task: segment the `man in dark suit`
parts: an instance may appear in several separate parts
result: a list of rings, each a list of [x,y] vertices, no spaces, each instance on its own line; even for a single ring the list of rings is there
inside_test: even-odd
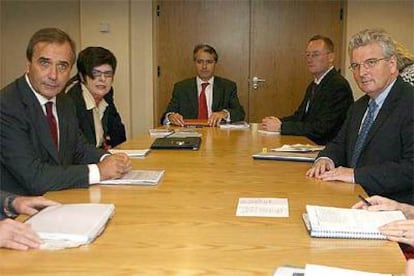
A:
[[[305,136],[318,144],[324,145],[335,137],[345,119],[347,110],[353,102],[353,98],[352,91],[348,82],[334,67],[334,62],[335,58],[333,42],[327,37],[316,35],[309,40],[305,53],[307,65],[314,78],[314,79],[308,86],[304,98],[295,113],[287,117],[279,118],[273,116],[265,117],[262,121],[262,128],[265,130],[279,132],[283,135],[294,135]]]
[[[76,111],[79,122],[79,126],[85,137],[89,143],[104,149],[112,148],[126,141],[125,129],[120,116],[114,103],[112,85],[115,74],[117,62],[115,57],[111,51],[102,47],[87,47],[79,53],[77,63],[78,74],[68,83],[67,94],[72,97],[76,107]]]
[[[119,177],[131,169],[131,162],[125,154],[117,154],[111,155],[88,144],[79,130],[74,106],[69,96],[61,92],[69,78],[70,72],[75,59],[75,45],[69,36],[61,30],[54,28],[47,28],[40,30],[33,35],[29,42],[26,53],[27,59],[27,69],[26,74],[4,88],[0,92],[0,164],[2,189],[16,194],[39,195],[51,190],[58,190],[68,188],[88,187],[89,184],[98,183],[102,180]]]
[[[383,30],[369,29],[360,32],[352,37],[349,44],[350,66],[356,81],[361,90],[366,94],[353,104],[340,131],[333,141],[327,145],[325,150],[320,153],[318,158],[306,175],[328,181],[336,180],[360,184],[366,191],[370,195],[378,194],[401,202],[413,204],[414,162],[414,88],[402,80],[398,73],[395,45],[389,35]]]
[[[244,120],[245,114],[243,107],[240,104],[237,94],[237,87],[235,83],[229,80],[214,75],[215,67],[218,60],[218,56],[216,50],[212,47],[205,44],[195,46],[193,53],[193,57],[197,76],[192,78],[181,81],[175,84],[173,89],[172,98],[168,106],[166,111],[162,117],[161,122],[165,124],[172,124],[182,126],[184,125],[184,119],[193,119],[208,120],[209,126],[218,126],[222,121],[233,122]]]

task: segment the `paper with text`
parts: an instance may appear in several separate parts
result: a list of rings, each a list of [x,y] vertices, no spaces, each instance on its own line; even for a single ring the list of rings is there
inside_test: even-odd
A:
[[[339,268],[335,267],[331,267],[320,265],[307,264],[305,268],[305,276],[322,276],[326,275],[345,276],[393,276],[390,274],[386,274],[376,273],[366,272],[348,269]]]
[[[146,156],[150,151],[150,149],[110,149],[109,152],[113,154],[118,153],[124,153],[128,155],[128,157],[133,158],[142,158]]]
[[[165,171],[163,170],[132,170],[120,178],[116,179],[112,179],[103,181],[102,180],[100,184],[118,185],[154,185],[158,184]]]
[[[262,217],[289,217],[288,202],[288,198],[239,198],[238,206],[237,207],[236,216]]]
[[[320,151],[324,149],[325,148],[324,146],[305,144],[292,144],[290,145],[286,144],[281,147],[271,149],[271,151],[284,152],[309,152]]]

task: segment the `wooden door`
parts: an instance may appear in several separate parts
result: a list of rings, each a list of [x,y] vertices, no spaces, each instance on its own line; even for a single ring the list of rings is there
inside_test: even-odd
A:
[[[259,123],[264,116],[274,115],[279,117],[293,114],[303,98],[306,87],[312,78],[305,63],[304,53],[308,40],[315,34],[325,35],[332,39],[336,48],[337,56],[337,61],[341,61],[342,25],[340,18],[341,6],[341,1],[258,1],[252,0],[251,40],[251,65],[250,78],[257,77],[266,81],[259,84],[257,89],[249,89],[249,121]]]
[[[230,1],[160,0],[155,5],[155,33],[157,74],[156,78],[154,116],[156,122],[160,122],[160,116],[165,110],[170,99],[174,83],[181,80],[195,75],[192,57],[193,47],[199,43],[209,43],[218,50],[219,60],[216,68],[216,75],[231,79],[237,83],[239,98],[246,111],[248,122],[259,122],[264,116],[271,115],[281,116],[293,113],[303,96],[306,86],[311,79],[306,67],[303,54],[308,39],[313,35],[318,33],[332,37],[336,46],[340,46],[342,34],[341,23],[339,16],[342,1],[331,1],[327,0],[291,1],[228,0]],[[254,76],[267,80],[254,90],[250,87],[249,80]]]
[[[249,0],[221,1],[192,1],[179,0],[173,1],[161,0],[156,4],[157,45],[157,53],[159,72],[154,102],[155,106],[154,111],[155,121],[159,123],[161,114],[165,111],[171,96],[174,83],[183,79],[195,76],[195,72],[192,52],[195,45],[201,43],[207,43],[214,47],[218,53],[218,61],[215,74],[237,82],[239,95],[242,104],[246,104],[248,100],[247,86],[249,57]]]

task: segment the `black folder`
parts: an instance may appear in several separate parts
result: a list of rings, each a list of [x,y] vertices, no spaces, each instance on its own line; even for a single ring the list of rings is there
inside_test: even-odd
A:
[[[156,138],[151,146],[151,149],[175,149],[182,150],[180,149],[187,150],[198,150],[200,146],[201,142],[201,138],[199,137],[186,137],[180,138],[168,137],[165,137],[161,138]]]

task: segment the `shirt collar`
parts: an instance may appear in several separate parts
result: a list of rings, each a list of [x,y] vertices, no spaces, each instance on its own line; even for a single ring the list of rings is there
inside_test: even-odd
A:
[[[200,87],[201,85],[201,83],[205,83],[206,81],[200,79],[202,78],[199,78],[199,76],[196,77],[197,87]],[[207,82],[212,86],[214,82],[214,76],[212,76]]]
[[[373,99],[379,108],[378,108],[379,110],[382,106],[385,100],[390,92],[390,91],[394,84],[396,80],[396,79],[388,85],[383,92],[380,93],[376,99]]]
[[[41,105],[42,106],[48,102],[54,102],[52,103],[56,104],[56,96],[50,99],[48,99],[36,91],[33,87],[31,83],[27,73],[25,75],[25,79],[32,92],[33,92],[35,96]]]
[[[328,68],[328,70],[326,70],[324,74],[318,79],[314,78],[314,81],[318,86],[323,79],[334,67],[335,66],[330,66],[332,67]]]
[[[82,95],[84,99],[87,111],[95,108],[97,107],[99,110],[105,110],[105,109],[108,105],[104,98],[100,101],[98,107],[96,104],[96,102],[92,95],[87,88],[83,83],[81,83],[82,93]]]

